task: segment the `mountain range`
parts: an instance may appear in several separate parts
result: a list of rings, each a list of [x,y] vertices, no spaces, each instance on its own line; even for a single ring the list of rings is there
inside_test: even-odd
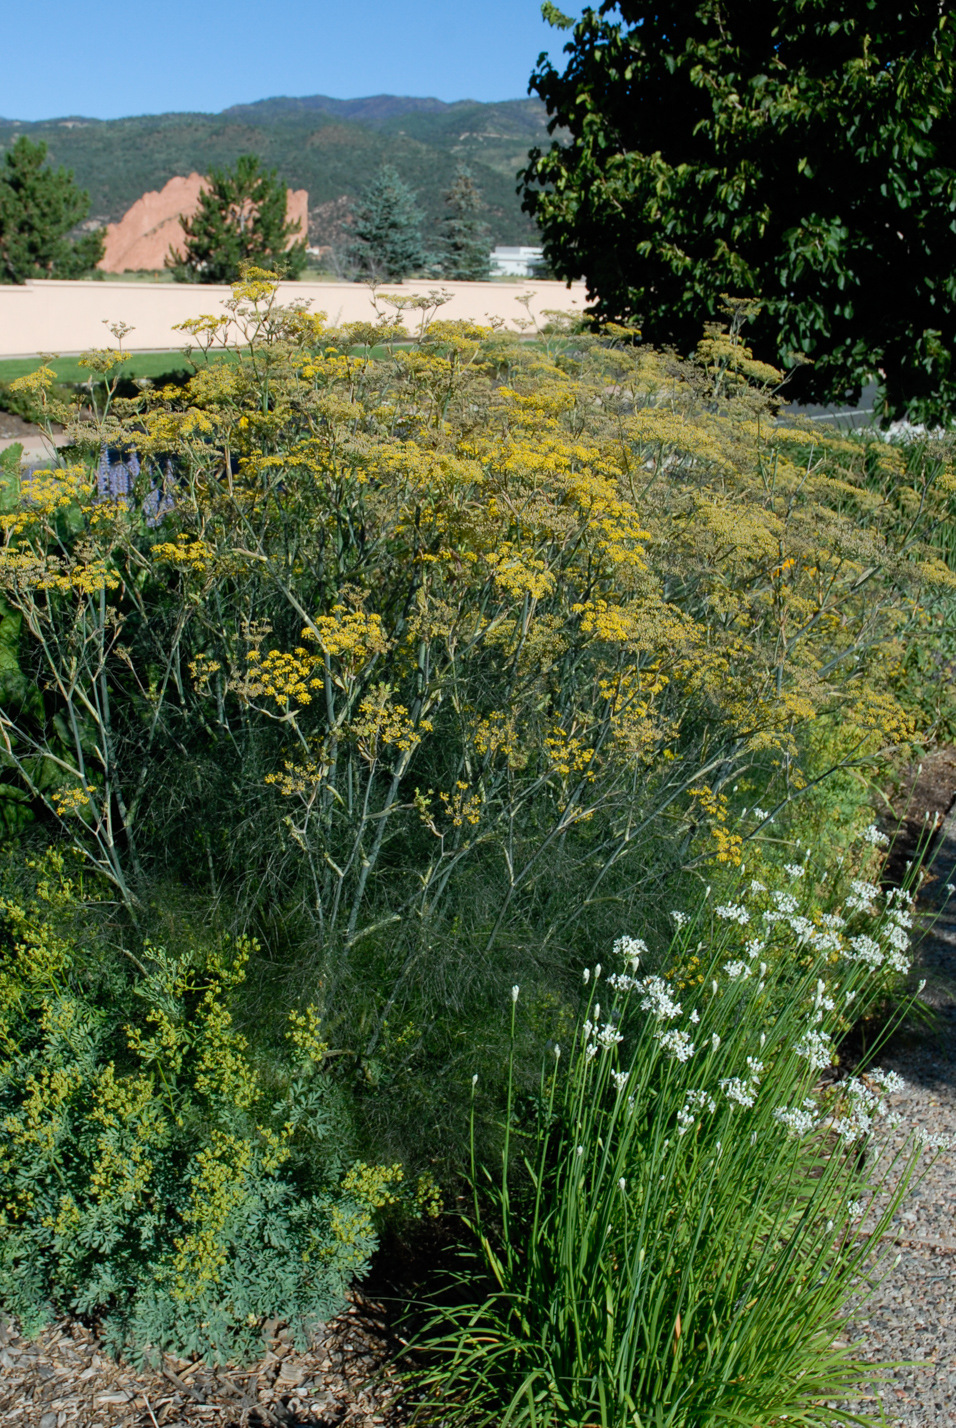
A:
[[[79,185],[90,193],[90,222],[116,221],[145,191],[162,187],[170,177],[232,164],[241,153],[256,153],[290,187],[308,189],[312,243],[334,242],[349,200],[358,197],[384,163],[391,163],[416,192],[429,229],[443,216],[443,199],[459,162],[467,163],[481,188],[495,244],[534,243],[537,230],[521,209],[516,176],[531,147],[549,143],[545,106],[535,98],[489,103],[384,95],[344,100],[318,96],[279,97],[231,107],[219,113],[175,113],[104,120],[75,116],[31,122],[0,119],[0,154],[22,134],[47,144],[51,162],[72,169]]]

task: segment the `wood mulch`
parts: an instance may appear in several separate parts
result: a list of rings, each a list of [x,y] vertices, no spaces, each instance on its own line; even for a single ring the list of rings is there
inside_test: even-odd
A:
[[[0,1317],[0,1423],[6,1428],[186,1428],[209,1425],[219,1428],[268,1428],[300,1424],[305,1428],[369,1428],[373,1425],[398,1425],[401,1415],[396,1411],[399,1383],[389,1361],[402,1346],[382,1305],[355,1295],[345,1314],[317,1332],[308,1351],[296,1351],[283,1321],[270,1321],[263,1327],[263,1355],[254,1365],[215,1367],[205,1362],[165,1356],[160,1369],[138,1371],[105,1355],[94,1329],[72,1319],[51,1326],[30,1342],[21,1338],[10,1321]]]

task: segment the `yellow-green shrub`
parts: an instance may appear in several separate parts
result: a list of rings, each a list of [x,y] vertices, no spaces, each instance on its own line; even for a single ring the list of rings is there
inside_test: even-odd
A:
[[[290,1028],[291,1053],[263,1066],[234,1025],[231,1008],[251,948],[241,940],[193,945],[175,954],[148,944],[122,956],[111,953],[102,904],[81,891],[79,876],[56,851],[31,864],[33,886],[22,887],[0,899],[0,1241],[0,1298],[31,1327],[62,1310],[105,1315],[107,1338],[137,1356],[151,1357],[166,1349],[227,1355],[251,1351],[263,1318],[288,1317],[298,1334],[339,1309],[350,1281],[363,1273],[376,1242],[375,1213],[399,1197],[417,1213],[414,1186],[405,1194],[401,1167],[350,1165],[348,1116],[322,1065],[325,1051],[303,1013]]]
[[[95,419],[71,431],[90,460],[32,479],[3,523],[0,582],[23,631],[19,657],[43,704],[0,711],[8,752],[5,778],[21,787],[137,915],[158,876],[204,892],[265,949],[251,972],[258,1012],[280,1020],[301,1000],[314,1004],[380,1132],[405,1113],[418,1132],[423,1097],[441,1121],[442,1076],[498,1036],[485,1017],[489,993],[519,979],[560,999],[574,954],[632,924],[663,936],[664,891],[681,879],[742,862],[749,833],[735,825],[742,801],[776,805],[799,796],[823,768],[869,767],[913,730],[914,711],[900,703],[905,645],[928,599],[950,599],[954,577],[929,543],[956,490],[952,462],[775,423],[764,385],[776,377],[752,363],[738,336],[710,333],[695,365],[633,346],[625,336],[546,335],[533,347],[490,327],[434,321],[409,349],[394,322],[334,329],[317,316],[276,307],[274,286],[255,273],[237,287],[232,311],[249,336],[237,362],[217,360],[218,317],[187,324],[201,348],[192,381],[124,402],[102,394]],[[95,477],[102,448],[138,453],[137,474],[117,493]],[[87,360],[108,395],[113,356],[94,352]]]

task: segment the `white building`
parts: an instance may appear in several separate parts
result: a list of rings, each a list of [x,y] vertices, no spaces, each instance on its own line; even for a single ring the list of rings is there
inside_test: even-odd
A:
[[[539,277],[543,262],[543,251],[541,247],[527,246],[498,246],[491,252],[491,277]]]

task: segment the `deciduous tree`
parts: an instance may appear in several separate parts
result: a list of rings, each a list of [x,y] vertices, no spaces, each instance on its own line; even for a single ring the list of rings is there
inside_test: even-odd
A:
[[[555,139],[549,151],[533,150],[524,173],[526,207],[541,223],[546,256],[561,278],[585,278],[598,316],[639,321],[646,339],[691,351],[704,321],[715,316],[723,293],[765,299],[762,314],[750,331],[757,354],[771,362],[807,354],[798,389],[820,400],[854,398],[873,373],[882,375],[887,413],[946,418],[956,393],[956,280],[952,260],[956,213],[956,28],[939,0],[914,0],[906,6],[866,0],[694,0],[608,0],[573,23],[549,3],[542,8],[549,22],[572,32],[562,73],[542,54],[529,85],[547,104]]]

